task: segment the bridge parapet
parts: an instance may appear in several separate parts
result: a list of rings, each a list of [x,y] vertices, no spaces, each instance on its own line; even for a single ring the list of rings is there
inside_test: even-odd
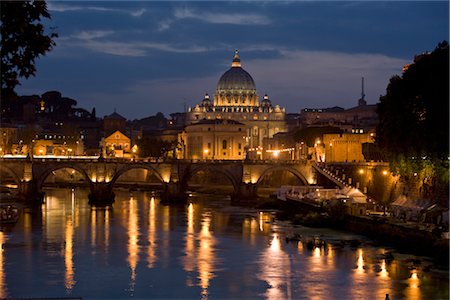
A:
[[[240,197],[247,198],[256,197],[258,184],[265,175],[280,170],[290,172],[301,180],[305,184],[313,183],[314,176],[311,166],[305,161],[251,160],[183,160],[142,159],[138,160],[110,159],[99,159],[74,157],[66,158],[58,158],[52,157],[46,158],[36,157],[31,160],[26,158],[0,158],[0,168],[11,174],[20,186],[23,182],[23,190],[40,194],[46,178],[54,171],[65,168],[73,169],[83,175],[91,190],[90,203],[96,199],[103,203],[114,202],[114,197],[112,191],[114,184],[121,175],[133,169],[145,169],[154,173],[161,181],[168,196],[175,196],[180,199],[186,189],[188,179],[199,171],[205,170],[224,174],[230,181],[234,188],[234,195],[236,199]],[[27,182],[32,182],[27,188]]]

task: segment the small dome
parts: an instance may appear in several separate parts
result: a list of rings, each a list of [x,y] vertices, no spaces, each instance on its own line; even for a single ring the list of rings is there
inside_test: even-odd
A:
[[[261,107],[272,107],[272,104],[270,100],[269,99],[267,94],[266,93],[262,101],[261,102]]]
[[[206,93],[204,99],[202,101],[202,106],[211,106],[212,104],[210,99],[208,93]]]

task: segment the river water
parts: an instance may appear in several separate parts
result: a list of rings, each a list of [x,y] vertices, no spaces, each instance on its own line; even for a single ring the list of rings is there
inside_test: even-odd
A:
[[[390,249],[383,248],[362,237],[329,229],[312,229],[275,220],[273,211],[260,211],[230,205],[229,200],[220,196],[192,195],[188,204],[164,205],[149,193],[141,192],[117,191],[113,210],[93,210],[87,203],[87,190],[53,189],[46,192],[46,200],[40,211],[23,211],[18,223],[0,230],[0,298],[57,297],[81,297],[85,299],[124,299],[175,298],[212,299],[216,298],[237,299],[265,298],[270,299],[384,299],[387,293],[391,299],[449,299],[448,270],[438,270],[425,257],[416,262],[411,256],[394,252],[394,259],[386,260],[383,254]],[[364,243],[352,248],[346,241],[362,239]],[[301,235],[302,241],[286,241],[285,236]]]

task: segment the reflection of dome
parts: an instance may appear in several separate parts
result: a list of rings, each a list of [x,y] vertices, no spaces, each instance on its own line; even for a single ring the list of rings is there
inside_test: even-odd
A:
[[[232,67],[222,75],[218,82],[215,97],[215,105],[224,106],[258,106],[258,101],[256,93],[256,87],[253,79],[249,73],[243,69],[242,70],[240,59],[238,55],[238,51],[236,50],[232,63]]]

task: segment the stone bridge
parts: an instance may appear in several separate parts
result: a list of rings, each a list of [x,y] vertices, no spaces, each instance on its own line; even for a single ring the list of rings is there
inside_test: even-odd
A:
[[[5,172],[12,176],[17,184],[20,198],[36,203],[41,203],[43,199],[42,187],[47,177],[55,171],[61,169],[73,169],[84,177],[90,188],[89,203],[98,206],[111,205],[114,201],[113,187],[118,178],[123,174],[133,169],[145,169],[151,171],[160,180],[163,187],[162,198],[168,201],[175,201],[179,199],[185,199],[188,179],[201,171],[209,171],[223,174],[232,184],[234,188],[232,199],[241,200],[257,198],[257,186],[265,175],[280,170],[289,172],[298,178],[306,185],[314,182],[314,172],[311,166],[305,161],[265,161],[239,160],[233,161],[225,160],[134,160],[136,161],[113,159],[97,159],[77,157],[69,158],[44,158],[0,158],[0,172]]]

